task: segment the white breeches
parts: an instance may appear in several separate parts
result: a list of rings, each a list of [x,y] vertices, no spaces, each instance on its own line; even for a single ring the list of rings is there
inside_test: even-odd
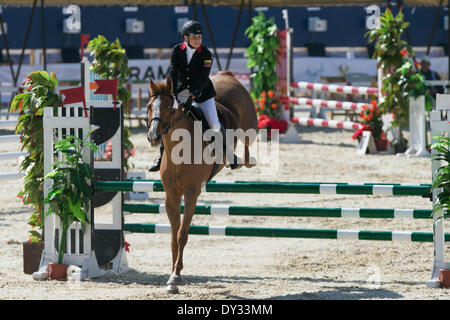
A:
[[[194,107],[199,107],[203,112],[205,116],[208,123],[212,129],[219,131],[221,127],[220,122],[219,122],[216,108],[214,100],[214,98],[211,98],[201,103],[193,102],[192,105],[196,106]]]

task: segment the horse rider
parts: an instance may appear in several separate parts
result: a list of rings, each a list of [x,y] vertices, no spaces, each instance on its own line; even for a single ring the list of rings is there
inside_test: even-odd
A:
[[[426,80],[436,81],[441,80],[441,78],[437,72],[431,69],[430,68],[431,64],[431,60],[429,56],[423,56],[421,60],[421,66],[420,71]],[[430,95],[435,99],[437,93],[442,94],[446,91],[445,90],[443,86],[428,86]]]
[[[201,109],[211,129],[224,133],[224,129],[219,122],[216,108],[214,100],[216,93],[213,85],[209,77],[212,64],[212,54],[202,43],[203,30],[201,25],[198,21],[190,20],[183,25],[182,30],[183,42],[174,46],[171,57],[170,66],[170,74],[173,84],[173,92],[176,99],[179,100],[180,96],[187,92],[189,100],[194,101],[192,104]],[[164,149],[162,141],[160,147],[160,153],[148,171],[159,171]],[[231,169],[237,168],[236,157],[234,156],[235,161],[229,165]]]

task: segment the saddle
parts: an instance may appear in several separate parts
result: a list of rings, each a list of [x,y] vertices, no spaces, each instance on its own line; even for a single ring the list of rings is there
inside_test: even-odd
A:
[[[189,114],[194,121],[202,121],[202,133],[204,133],[211,128],[202,110],[199,108],[192,105],[192,99],[188,98],[184,103],[180,104],[184,111]],[[226,151],[226,143],[225,145],[226,137],[226,127],[219,117],[219,121],[221,126],[220,130],[222,134],[223,147],[224,154]],[[219,164],[215,161],[214,166],[208,181],[210,181],[218,171]],[[237,161],[236,155],[234,155],[235,161]]]
[[[189,114],[194,121],[201,121],[202,123],[202,129],[203,133],[209,129],[211,128],[203,112],[200,108],[194,106],[191,99],[189,99],[184,103],[182,105],[183,109],[184,107],[185,112]]]

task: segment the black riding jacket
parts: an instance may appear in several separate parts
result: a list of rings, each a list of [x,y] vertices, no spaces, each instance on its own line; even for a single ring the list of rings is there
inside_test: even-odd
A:
[[[204,46],[200,46],[193,55],[189,64],[187,62],[187,43],[185,42],[176,45],[173,49],[170,64],[170,74],[173,84],[173,93],[176,94],[186,88],[196,96],[195,102],[203,102],[217,95],[216,94],[213,84],[209,78],[212,62],[212,53]]]

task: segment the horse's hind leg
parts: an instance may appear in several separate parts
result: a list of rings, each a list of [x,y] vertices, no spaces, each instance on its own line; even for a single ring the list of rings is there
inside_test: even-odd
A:
[[[250,145],[254,143],[254,138],[256,141],[256,137],[253,138],[245,137],[244,146],[244,166],[248,168],[252,168],[252,167],[256,166],[256,160],[255,158],[250,156],[250,154],[249,149]],[[252,141],[250,140],[251,138],[252,140]]]

